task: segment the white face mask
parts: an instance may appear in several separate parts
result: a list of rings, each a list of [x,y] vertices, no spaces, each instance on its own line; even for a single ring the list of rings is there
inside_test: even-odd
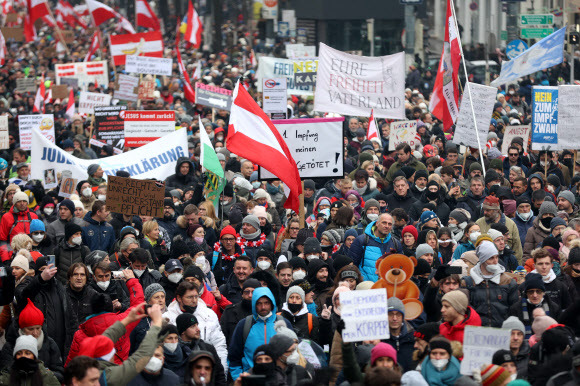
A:
[[[500,268],[499,264],[491,264],[486,266],[486,270],[491,274],[493,274],[497,273],[500,269],[499,266]]]
[[[148,363],[145,367],[145,370],[150,371],[148,372],[156,373],[161,370],[162,366],[163,368],[163,363],[160,359],[152,356]]]
[[[477,240],[477,238],[482,234],[478,231],[474,231],[476,232],[472,232],[469,237],[470,240],[474,245]]]
[[[176,342],[174,343],[164,343],[164,347],[170,352],[173,353],[177,349],[178,343]]]
[[[546,162],[544,161],[540,161],[540,165],[543,166],[547,165],[546,164]]]
[[[74,245],[81,245],[82,241],[82,237],[73,237],[75,238],[71,238],[73,239],[71,240]]]
[[[183,274],[181,273],[173,273],[169,275],[168,276],[168,280],[172,282],[173,283],[178,283],[183,278]]]
[[[136,270],[134,269],[133,271],[136,277],[140,278],[145,271],[146,270]]]
[[[83,189],[82,194],[86,197],[90,197],[92,195],[92,191],[91,188],[87,187],[88,188]]]
[[[101,288],[104,291],[106,291],[110,284],[110,281],[107,281],[101,282],[100,281],[96,283],[100,289]]]
[[[205,266],[205,257],[201,256],[203,257],[197,257],[195,261],[195,264],[200,268]]]
[[[35,242],[40,243],[43,239],[44,241],[44,234],[40,235],[32,235],[32,238]]]
[[[54,212],[54,208],[50,207],[45,207],[43,210],[44,213],[49,216]]]
[[[378,219],[379,215],[380,214],[372,213],[371,214],[367,214],[368,219],[372,221],[376,221]]]
[[[439,371],[440,371],[448,364],[449,360],[450,359],[430,359],[432,365]]]
[[[426,186],[421,188],[422,187],[420,187],[416,185],[415,185],[417,190],[421,192],[423,192],[426,188]]]
[[[510,375],[510,382],[516,380],[517,378],[517,374],[514,374]]]
[[[300,357],[297,351],[298,350],[294,350],[291,355],[289,355],[286,359],[286,364],[289,365],[297,365],[300,359]]]
[[[319,259],[319,256],[317,255],[311,254],[313,255],[309,255],[308,254],[307,259],[309,262],[315,259]]]
[[[518,217],[519,217],[524,221],[528,221],[533,215],[532,211],[525,213],[517,213]]]
[[[102,202],[106,201],[106,195],[101,195],[103,194],[99,195],[98,194],[97,199],[100,201],[104,201]]]
[[[269,261],[259,261],[257,264],[258,267],[263,270],[266,270],[270,268],[271,264]]]
[[[299,270],[294,272],[293,271],[292,278],[293,276],[293,280],[300,280],[305,278],[306,274],[303,270]]]

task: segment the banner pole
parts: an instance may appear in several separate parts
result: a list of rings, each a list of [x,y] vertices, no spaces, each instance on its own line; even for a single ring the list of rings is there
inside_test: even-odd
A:
[[[460,51],[461,59],[464,71],[466,78],[466,87],[471,103],[471,110],[474,123],[475,131],[479,150],[480,156],[480,160],[482,167],[484,178],[486,175],[486,168],[485,168],[481,143],[478,132],[477,123],[474,111],[473,105],[473,101],[470,86],[468,73],[466,67],[464,55],[458,28],[453,0],[449,0],[454,24],[457,34],[457,38]]]

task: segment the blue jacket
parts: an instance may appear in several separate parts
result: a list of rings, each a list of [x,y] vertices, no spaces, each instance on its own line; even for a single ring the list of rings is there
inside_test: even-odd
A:
[[[505,178],[509,180],[509,173],[511,166],[509,162],[509,157],[505,157],[503,161],[503,170]],[[521,157],[522,156],[519,156],[517,161],[517,165],[514,165],[520,167],[526,176],[527,176],[529,171],[527,167],[523,164]]]
[[[359,235],[353,242],[349,251],[349,255],[355,265],[359,268],[365,279],[375,282],[379,279],[375,272],[376,270],[375,265],[377,260],[386,253],[402,253],[402,245],[389,234],[382,240],[373,234],[372,230],[376,220],[367,225],[363,234]],[[368,238],[368,244],[366,241]]]
[[[243,332],[246,318],[239,321],[233,333],[230,346],[229,345],[228,361],[230,373],[233,379],[236,380],[242,372],[246,372],[253,367],[253,354],[258,346],[269,343],[270,340],[276,333],[274,326],[277,318],[276,312],[277,312],[276,302],[270,289],[266,287],[255,288],[252,298],[252,311],[254,324],[252,326],[245,342],[244,341]],[[256,310],[256,302],[264,296],[268,297],[272,303],[273,307],[270,317],[264,321],[258,317]],[[292,329],[290,322],[284,319],[288,328]]]
[[[520,218],[516,212],[515,218],[514,216],[513,220],[518,230],[522,247],[523,248],[528,230],[533,227],[534,221],[536,217],[532,215],[528,221],[525,221]]]
[[[475,248],[471,242],[472,241],[468,241],[465,243],[463,243],[457,246],[453,254],[452,259],[454,261],[460,258],[462,254],[468,251],[473,251],[476,249]]]
[[[85,215],[84,220],[87,225],[82,228],[82,236],[83,244],[87,245],[91,251],[98,250],[102,250],[108,252],[112,250],[115,242],[115,236],[114,229],[108,222],[97,222],[92,217],[92,212],[90,211]]]

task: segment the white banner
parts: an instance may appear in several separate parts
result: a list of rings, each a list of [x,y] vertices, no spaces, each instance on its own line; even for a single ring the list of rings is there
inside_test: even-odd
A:
[[[318,61],[318,69],[313,110],[323,112],[331,112],[348,115],[361,116],[370,116],[371,110],[374,109],[374,116],[381,118],[405,119],[404,95],[405,83],[405,56],[403,52],[381,57],[367,57],[348,54],[334,49],[320,42]]]
[[[101,106],[109,106],[111,101],[111,95],[107,94],[88,92],[81,91],[79,99],[79,106],[78,111],[82,114],[94,114],[94,107]]]
[[[34,130],[39,130],[39,132],[51,142],[55,144],[55,139],[54,118],[53,114],[41,114],[37,115],[18,115],[20,142],[20,147],[24,150],[32,150],[32,134]]]
[[[170,58],[161,58],[142,56],[128,55],[126,56],[125,71],[128,73],[133,73],[171,76],[173,60]]]
[[[78,79],[78,85],[81,89],[86,90],[89,83],[95,83],[96,80],[99,85],[108,86],[108,67],[106,61],[93,61],[91,62],[79,62],[63,64],[55,64],[55,70],[56,82],[58,85],[63,84],[60,79],[63,78],[73,78]]]
[[[494,105],[496,101],[497,88],[496,88],[468,82],[466,86],[470,88],[473,101],[473,109],[477,122],[477,130],[479,137],[480,144],[483,151],[487,142],[487,137]],[[467,88],[464,91],[461,103],[454,136],[453,143],[474,148],[478,148],[478,141],[475,135],[475,124],[473,119],[472,106]]]
[[[413,121],[405,121],[393,122],[390,127],[389,146],[388,151],[394,151],[397,145],[401,143],[408,143],[413,151],[416,145],[420,143],[420,139],[416,139],[417,129],[417,121],[415,120]]]
[[[287,78],[287,95],[312,95],[314,94],[312,86],[296,86],[294,82],[294,61],[289,59],[266,57],[259,57],[259,63],[258,70],[256,75],[258,80],[257,86],[259,92],[262,92],[264,80],[268,78],[278,78],[283,77]]]
[[[86,160],[74,157],[50,142],[37,130],[33,130],[31,173],[33,179],[39,179],[44,183],[45,170],[53,169],[57,173],[67,170],[72,173],[72,177],[82,180],[87,178],[87,168],[93,164],[99,164],[103,169],[106,175],[115,175],[118,170],[124,170],[130,173],[131,177],[139,179],[152,178],[163,180],[175,173],[175,167],[178,157],[188,157],[187,130],[183,128],[140,148],[118,155],[92,160]]]

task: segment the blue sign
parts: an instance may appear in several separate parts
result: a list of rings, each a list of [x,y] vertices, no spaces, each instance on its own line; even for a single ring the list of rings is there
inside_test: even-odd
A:
[[[558,87],[542,86],[534,86],[532,93],[532,150],[542,150],[547,148],[551,145],[557,145],[558,141]]]
[[[524,51],[528,49],[528,45],[524,41],[520,40],[514,40],[507,44],[506,49],[506,55],[510,60],[513,59],[524,52]]]

